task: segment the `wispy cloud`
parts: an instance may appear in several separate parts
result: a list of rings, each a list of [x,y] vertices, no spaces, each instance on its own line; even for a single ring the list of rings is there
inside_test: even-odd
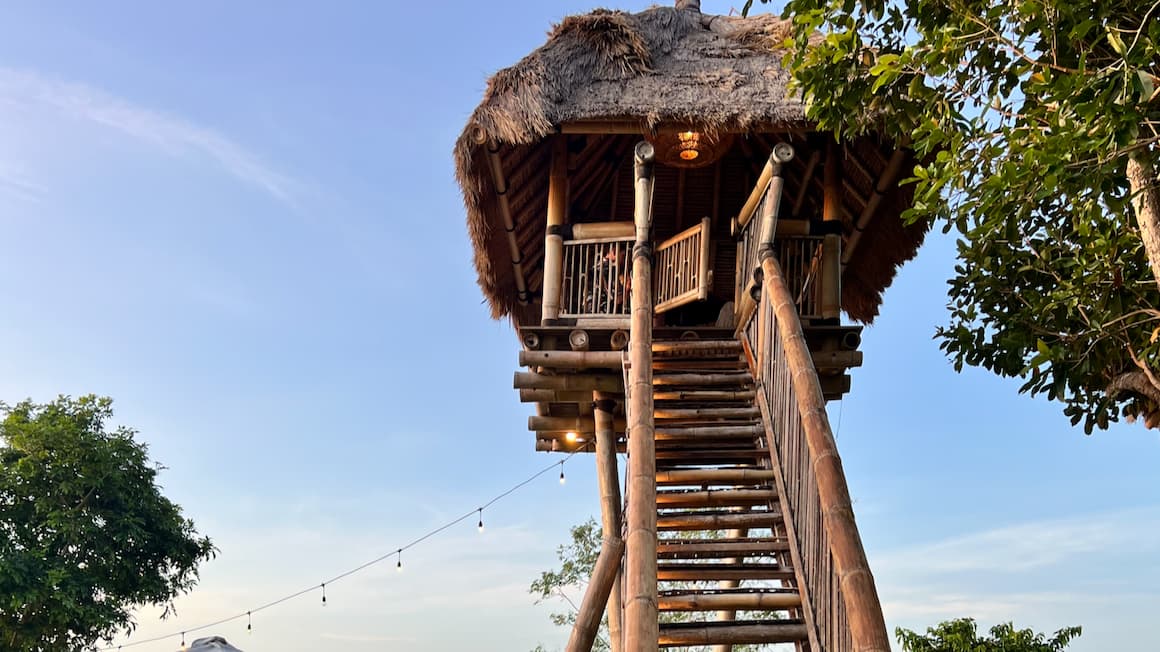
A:
[[[240,181],[261,190],[287,205],[295,206],[296,182],[274,169],[240,144],[215,130],[189,122],[185,119],[141,106],[89,85],[53,79],[29,71],[0,67],[0,103],[54,111],[63,115],[120,132],[136,140],[151,144],[174,156],[201,155],[215,162],[224,171]],[[34,198],[44,190],[30,181],[13,175],[0,166],[0,187],[14,189],[27,197]]]
[[[1109,554],[1119,552],[1139,553],[1160,548],[1160,507],[1149,507],[1013,525],[959,536],[890,552],[876,559],[875,563],[877,571],[890,574],[916,573],[923,575],[969,572],[1024,572],[1057,564],[1091,553]]]
[[[13,162],[7,162],[0,160],[0,193],[26,201],[35,202],[41,201],[46,191],[43,186],[32,181],[22,167],[18,166]]]

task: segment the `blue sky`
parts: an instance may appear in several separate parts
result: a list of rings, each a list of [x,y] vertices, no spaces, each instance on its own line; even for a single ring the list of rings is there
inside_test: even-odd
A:
[[[118,421],[137,427],[164,471],[164,489],[221,548],[198,589],[178,602],[179,617],[162,623],[146,609],[135,639],[176,631],[250,609],[378,556],[463,513],[554,460],[536,452],[511,380],[518,347],[506,323],[489,321],[476,285],[449,151],[491,74],[539,45],[553,20],[593,6],[570,1],[557,3],[193,3],[183,6],[142,2],[10,5],[0,26],[0,401],[94,392],[115,397]],[[969,615],[1049,630],[1080,623],[1086,631],[1073,651],[1160,648],[1152,622],[1160,601],[1160,489],[1154,479],[1160,444],[1156,433],[1128,425],[1086,438],[1047,403],[1015,395],[1016,384],[973,371],[955,374],[930,337],[942,319],[953,250],[948,237],[935,236],[887,293],[882,318],[864,333],[865,367],[854,372],[854,393],[831,409],[864,539],[891,626],[925,627],[944,618]],[[242,620],[215,629],[247,652],[390,649],[511,651],[565,642],[527,592],[528,583],[551,564],[568,527],[599,509],[590,458],[574,458],[564,488],[550,475],[485,512],[485,534],[468,522],[406,553],[401,574],[389,563],[329,587],[327,608],[314,593],[255,616],[250,636]],[[705,0],[705,12],[726,13],[727,3]],[[132,649],[175,650],[175,639]]]

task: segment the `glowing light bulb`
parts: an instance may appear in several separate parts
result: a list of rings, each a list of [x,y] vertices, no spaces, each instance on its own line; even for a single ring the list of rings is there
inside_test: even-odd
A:
[[[565,439],[569,442],[575,442],[577,438],[577,433],[572,431],[566,432]]]
[[[561,468],[559,476],[559,482],[561,485],[565,484],[566,480],[565,475],[563,468],[563,464],[561,462]]]
[[[484,526],[482,518],[482,507],[479,511],[479,515],[478,530],[481,534],[484,530]]]

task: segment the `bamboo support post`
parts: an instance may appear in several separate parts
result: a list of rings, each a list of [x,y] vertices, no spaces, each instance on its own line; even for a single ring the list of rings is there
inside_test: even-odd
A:
[[[796,315],[796,309],[777,261],[768,257],[764,262],[766,289],[772,301],[777,320],[778,331],[797,398],[798,408],[817,484],[823,524],[828,535],[835,572],[847,610],[854,650],[861,652],[889,652],[890,645],[878,595],[856,524],[848,488],[825,408],[825,402],[801,327]]]
[[[563,227],[566,221],[568,180],[567,171],[567,136],[557,135],[553,147],[550,168],[544,256],[542,315],[542,324],[549,325],[557,323],[559,317],[563,270]]]
[[[607,394],[594,392],[592,396],[595,403],[596,455],[597,476],[600,494],[603,539],[606,543],[609,539],[622,540],[622,508],[617,459],[617,441],[613,413],[615,406],[614,400]],[[611,652],[621,652],[623,645],[622,569],[619,563],[607,600],[610,646]]]
[[[865,229],[873,218],[884,196],[897,181],[907,157],[907,151],[900,148],[895,150],[875,186],[873,191],[856,222],[841,257],[841,263],[844,269],[851,258],[860,240]]]
[[[616,577],[624,549],[624,542],[618,538],[606,539],[603,542],[584,597],[578,610],[575,624],[566,647],[566,652],[590,652],[598,631],[602,616]]]
[[[727,604],[719,605],[713,620],[724,622],[736,621],[737,607]],[[720,580],[717,588],[724,590],[734,589],[740,587],[740,580]],[[743,529],[733,529],[726,532],[726,539],[733,539],[745,537],[749,532]],[[713,646],[711,652],[732,652],[733,647],[730,643]],[[734,557],[725,559],[723,563],[734,565],[743,563],[742,559]]]
[[[633,250],[629,354],[628,395],[630,424],[628,441],[629,461],[627,482],[629,495],[626,562],[624,572],[625,594],[625,652],[655,652],[658,646],[657,575],[656,549],[657,545],[656,475],[652,386],[652,332],[653,312],[651,290],[651,204],[653,189],[654,147],[646,141],[635,147],[634,164],[636,243]]]
[[[841,232],[840,227],[833,233],[827,233],[823,239],[821,281],[822,294],[820,311],[823,319],[835,320],[840,318],[841,302],[840,260]],[[823,222],[841,224],[842,201],[841,194],[841,164],[840,157],[841,147],[831,139],[827,145],[827,149],[823,172]]]

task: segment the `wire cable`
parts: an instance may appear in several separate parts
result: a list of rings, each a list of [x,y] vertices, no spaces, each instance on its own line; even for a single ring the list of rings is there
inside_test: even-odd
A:
[[[550,471],[561,468],[565,462],[585,449],[580,449],[570,453],[563,459],[552,463],[492,498],[487,502],[444,524],[429,531],[408,543],[389,552],[339,574],[318,584],[312,585],[259,606],[231,616],[193,627],[189,627],[167,634],[113,646],[102,648],[103,651],[118,650],[180,637],[215,627],[244,618],[249,619],[251,615],[269,609],[353,575],[396,555],[401,557],[401,553],[435,536],[473,516],[518,491]]]

